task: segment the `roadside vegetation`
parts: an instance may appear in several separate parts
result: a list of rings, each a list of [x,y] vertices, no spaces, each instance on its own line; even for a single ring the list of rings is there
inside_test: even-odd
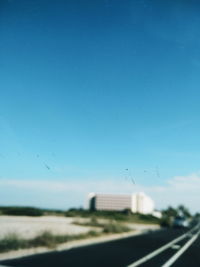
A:
[[[174,219],[178,216],[181,216],[187,219],[190,219],[191,221],[192,216],[188,208],[182,205],[180,205],[176,208],[170,206],[166,209],[162,211],[162,217],[160,221],[160,225],[163,227],[172,227]]]
[[[77,240],[89,238],[96,237],[101,235],[101,233],[94,231],[88,231],[90,232],[84,234],[70,235],[55,235],[48,231],[45,231],[39,235],[34,238],[30,239],[24,239],[15,234],[10,234],[0,240],[0,253],[6,252],[11,250],[15,250],[28,248],[39,247],[43,247],[54,248],[59,244],[75,240]]]
[[[162,211],[162,218],[159,219],[151,215],[134,214],[128,209],[121,212],[113,211],[92,211],[81,209],[71,209],[67,211],[40,209],[32,207],[0,207],[0,215],[32,216],[37,216],[48,215],[72,217],[77,218],[74,222],[74,224],[93,227],[97,227],[98,228],[83,234],[79,234],[69,235],[71,234],[57,235],[47,231],[43,232],[32,239],[25,239],[14,233],[13,234],[9,234],[0,240],[0,253],[7,252],[5,251],[37,247],[42,247],[55,248],[57,245],[74,240],[78,240],[95,237],[107,234],[128,232],[132,230],[126,225],[131,223],[148,224],[157,224],[163,227],[172,227],[174,217],[181,215],[188,219],[192,218],[190,211],[185,206],[181,205],[176,208],[170,206],[166,209]],[[200,218],[199,213],[195,217]],[[78,220],[81,218],[87,220]]]
[[[121,233],[131,231],[131,229],[124,224],[120,222],[112,221],[107,221],[103,223],[98,221],[94,216],[89,221],[85,223],[75,222],[75,224],[94,227],[99,227],[99,229],[91,230],[86,233],[80,234],[73,234],[75,235],[66,234],[62,235],[54,234],[49,231],[45,231],[33,238],[29,239],[22,238],[18,235],[14,233],[9,234],[0,240],[0,253],[6,252],[12,250],[24,249],[28,248],[41,247],[55,248],[57,245],[71,241],[102,236],[106,234]]]
[[[101,232],[104,233],[119,233],[131,231],[131,229],[125,225],[125,224],[121,222],[121,223],[114,221],[99,222],[96,217],[92,217],[89,222],[83,222],[75,221],[74,224],[79,225],[86,226],[97,227],[101,228]]]
[[[112,223],[108,223],[103,226],[103,233],[121,233],[130,231],[131,229],[125,225],[114,222],[110,222]]]
[[[35,237],[31,239],[25,239],[21,238],[16,234],[10,234],[0,240],[0,253],[6,252],[11,250],[26,249],[24,248],[42,247],[55,248],[57,245],[71,241],[75,240],[79,240],[88,238],[97,237],[107,233],[107,234],[116,233],[128,232],[130,229],[124,225],[114,222],[110,222],[100,226],[102,227],[101,231],[97,231],[91,230],[88,232],[83,234],[69,235],[55,235],[48,231],[46,231]]]
[[[65,211],[61,210],[48,209],[44,209],[33,207],[8,206],[0,206],[0,215],[5,215],[22,216],[42,216],[46,215],[57,216],[63,216],[65,215]]]
[[[74,217],[75,221],[74,224],[91,227],[95,227],[97,228],[89,231],[89,232],[81,234],[54,234],[50,231],[46,231],[41,233],[35,237],[30,239],[26,239],[21,237],[15,233],[9,234],[0,240],[0,253],[12,250],[24,249],[28,248],[41,247],[55,248],[57,245],[74,240],[78,240],[95,237],[102,236],[106,234],[110,234],[127,232],[133,230],[128,227],[127,224],[132,223],[155,224],[159,224],[160,220],[150,215],[132,214],[129,209],[122,212],[110,211],[92,211],[80,209],[71,209],[67,211],[53,210],[49,210],[41,209],[30,207],[0,207],[0,215],[30,216],[37,216],[50,215],[59,216]],[[78,220],[81,218],[87,220]]]
[[[151,215],[146,215],[135,213],[131,213],[131,211],[127,209],[123,211],[92,211],[80,209],[70,209],[69,211],[65,212],[65,216],[70,217],[75,217],[103,219],[107,219],[113,221],[117,221],[134,223],[151,224],[160,224],[160,219],[157,218]]]
[[[32,207],[18,207],[13,206],[9,207],[0,207],[0,215],[8,215],[25,216],[42,216],[44,213],[41,209]]]

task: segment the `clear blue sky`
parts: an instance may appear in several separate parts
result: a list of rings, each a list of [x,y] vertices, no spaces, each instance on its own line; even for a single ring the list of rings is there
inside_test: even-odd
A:
[[[0,4],[0,86],[1,90],[0,105],[0,179],[2,179],[0,204],[6,205],[10,204],[52,206],[50,202],[44,200],[48,193],[37,192],[37,188],[22,189],[18,183],[40,181],[53,183],[57,181],[76,185],[91,181],[95,182],[113,180],[120,183],[127,176],[125,169],[129,169],[137,184],[144,187],[165,186],[169,180],[176,176],[187,176],[193,173],[199,173],[200,159],[200,36],[200,6],[197,1],[115,0],[75,0],[71,1],[31,0],[2,0]],[[55,197],[54,206],[58,207],[82,205],[81,193],[73,189],[69,195],[63,195],[64,205]],[[16,187],[9,185],[9,181],[15,181]],[[163,205],[170,203],[168,198]],[[92,186],[86,190],[92,190]]]

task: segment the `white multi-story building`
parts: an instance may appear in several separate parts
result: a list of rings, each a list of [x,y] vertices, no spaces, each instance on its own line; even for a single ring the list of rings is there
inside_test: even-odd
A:
[[[126,209],[129,209],[134,213],[148,214],[152,214],[154,210],[154,201],[144,193],[139,193],[127,195],[113,194],[100,194],[90,193],[88,197],[89,199],[89,208],[95,210],[109,210],[122,211]]]

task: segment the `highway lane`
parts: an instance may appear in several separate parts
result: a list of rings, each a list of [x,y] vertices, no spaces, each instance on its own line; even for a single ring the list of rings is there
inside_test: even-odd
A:
[[[195,266],[199,267],[200,265],[200,238],[198,238],[196,242],[194,242],[190,248],[179,258],[173,266],[176,267],[180,266],[182,267]]]
[[[149,254],[148,254],[136,261],[129,265],[129,267],[144,266],[148,267],[152,266],[156,266],[169,267],[178,263],[176,263],[179,258],[190,248],[197,239],[199,237],[200,231],[199,229],[200,227],[199,223],[197,226],[192,228],[191,230],[187,231],[182,235]],[[192,260],[190,259],[191,264],[189,266],[200,266],[199,262],[198,261],[193,261],[193,265],[192,264]],[[177,265],[180,266],[182,265]]]
[[[19,259],[3,261],[0,264],[11,266],[27,267],[32,266],[38,267],[43,266],[43,267],[47,266],[51,267],[56,266],[60,267],[73,266],[90,266],[94,267],[103,266],[113,266],[118,267],[127,266],[135,262],[173,240],[185,233],[185,229],[170,229],[166,230],[161,230],[144,234],[139,236],[131,237],[124,239],[93,245],[76,248],[60,252],[46,253],[38,255],[21,258]],[[199,237],[184,254],[175,262],[173,266],[181,267],[183,266],[200,267],[200,254],[198,251]],[[176,245],[175,245],[146,262],[139,265],[145,267],[152,266],[154,267],[161,266],[171,258],[189,239],[189,238],[182,240]],[[189,265],[183,265],[189,263]]]

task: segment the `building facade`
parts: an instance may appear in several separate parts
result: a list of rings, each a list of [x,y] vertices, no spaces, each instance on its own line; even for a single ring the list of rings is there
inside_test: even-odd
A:
[[[134,213],[148,214],[152,214],[154,210],[154,201],[144,193],[139,193],[127,195],[113,194],[100,194],[90,193],[88,197],[89,201],[89,209],[94,210],[122,211],[126,209],[130,210]]]

